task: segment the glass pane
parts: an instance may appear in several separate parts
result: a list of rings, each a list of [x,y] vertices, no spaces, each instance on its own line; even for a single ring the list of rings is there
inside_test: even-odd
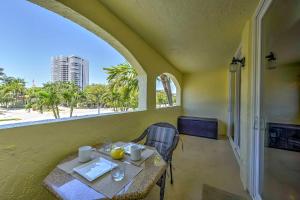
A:
[[[232,120],[230,126],[230,135],[234,141],[235,124],[236,119],[235,121],[236,116],[235,118],[236,108],[236,73],[231,72],[231,116],[230,116]]]
[[[298,45],[300,41],[299,37],[300,23],[295,14],[299,12],[293,9],[300,6],[300,1],[291,1],[288,3],[285,1],[274,0],[263,20],[263,50],[263,58],[272,51],[278,56],[278,62],[275,67],[270,67],[271,63],[264,60],[262,71],[262,78],[263,116],[265,120],[266,129],[260,134],[264,134],[264,139],[261,152],[262,158],[261,177],[261,195],[264,200],[295,200],[300,199],[300,102],[300,59]],[[297,56],[293,57],[295,51]],[[289,28],[285,25],[289,23]],[[278,16],[285,16],[283,18]]]

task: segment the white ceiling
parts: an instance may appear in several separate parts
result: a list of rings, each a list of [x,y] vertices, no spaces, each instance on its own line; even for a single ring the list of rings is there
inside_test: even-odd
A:
[[[104,5],[145,40],[150,45],[176,67],[183,72],[194,72],[209,67],[223,67],[227,66],[231,59],[240,42],[242,29],[246,22],[252,15],[259,0],[98,0]]]

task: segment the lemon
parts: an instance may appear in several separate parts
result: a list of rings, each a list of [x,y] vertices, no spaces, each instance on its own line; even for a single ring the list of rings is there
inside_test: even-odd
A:
[[[122,159],[124,157],[124,153],[125,153],[123,148],[119,147],[115,147],[117,148],[112,149],[110,153],[111,157],[114,159],[119,160],[117,159]]]

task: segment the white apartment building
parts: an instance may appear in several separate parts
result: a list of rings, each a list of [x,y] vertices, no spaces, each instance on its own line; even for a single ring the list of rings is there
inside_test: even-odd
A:
[[[52,63],[51,68],[51,78],[52,82],[62,81],[65,82],[74,82],[77,86],[78,84],[79,88],[84,89],[89,83],[89,63],[88,61],[77,56],[72,55],[70,56],[55,56],[51,58]]]

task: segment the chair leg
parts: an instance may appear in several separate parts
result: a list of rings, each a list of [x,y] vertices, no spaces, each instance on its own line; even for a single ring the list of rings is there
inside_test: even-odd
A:
[[[171,180],[171,184],[173,184],[173,178],[172,167],[172,163],[170,161],[170,170]]]
[[[163,200],[164,199],[165,185],[166,175],[166,171],[163,175],[163,176],[160,188],[160,200]]]

